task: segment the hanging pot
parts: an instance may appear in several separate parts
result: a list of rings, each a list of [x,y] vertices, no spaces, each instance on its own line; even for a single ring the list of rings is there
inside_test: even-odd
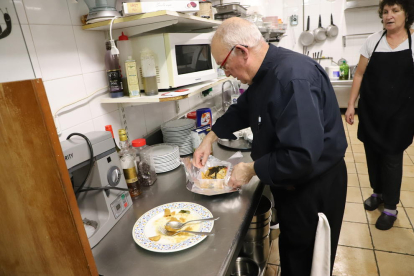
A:
[[[319,15],[319,23],[318,28],[314,30],[313,34],[316,41],[320,42],[326,40],[326,29],[322,27],[321,22],[321,15]]]
[[[329,37],[332,38],[337,36],[339,32],[338,26],[334,25],[333,20],[333,16],[331,13],[331,25],[328,26],[326,30],[326,34],[328,38]]]
[[[310,46],[314,41],[314,35],[310,30],[309,32],[310,16],[308,16],[307,25],[307,30],[303,32],[302,32],[299,38],[300,43],[304,46]]]

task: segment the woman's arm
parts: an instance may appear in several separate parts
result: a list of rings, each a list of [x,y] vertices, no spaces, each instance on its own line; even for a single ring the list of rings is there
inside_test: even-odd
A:
[[[360,58],[355,74],[354,79],[352,84],[350,97],[348,103],[348,107],[346,112],[345,115],[346,122],[351,125],[352,125],[354,121],[355,109],[355,103],[358,97],[363,77],[364,74],[368,64],[369,59],[361,55]]]

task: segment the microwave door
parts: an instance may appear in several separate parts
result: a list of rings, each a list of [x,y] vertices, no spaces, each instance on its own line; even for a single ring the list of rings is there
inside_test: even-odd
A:
[[[190,74],[212,69],[212,62],[211,58],[210,45],[204,44],[198,45],[176,45],[176,57],[177,71],[178,75]]]

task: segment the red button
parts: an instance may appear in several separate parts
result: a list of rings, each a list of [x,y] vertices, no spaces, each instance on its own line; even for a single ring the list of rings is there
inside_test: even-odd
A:
[[[124,207],[127,207],[128,205],[128,203],[126,201],[124,204]]]

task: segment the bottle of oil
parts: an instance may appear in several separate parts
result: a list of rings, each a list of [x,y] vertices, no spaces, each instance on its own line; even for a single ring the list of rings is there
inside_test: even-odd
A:
[[[119,154],[121,166],[122,167],[125,178],[129,191],[131,198],[137,198],[141,193],[141,188],[138,181],[138,176],[136,168],[135,161],[136,154],[134,149],[130,146],[128,138],[125,129],[119,129],[120,150]]]
[[[142,73],[144,85],[145,95],[148,96],[157,95],[158,93],[157,77],[156,70],[156,66],[155,55],[150,49],[146,48],[145,48],[140,52],[141,58],[141,63]]]

